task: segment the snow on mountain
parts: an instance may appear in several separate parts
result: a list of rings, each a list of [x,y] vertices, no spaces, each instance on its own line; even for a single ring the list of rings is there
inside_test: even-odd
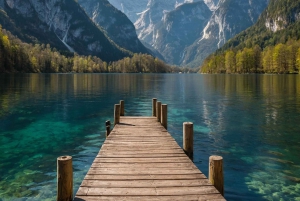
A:
[[[1,0],[0,5],[1,12],[0,19],[2,27],[10,31],[15,35],[19,37],[26,42],[35,43],[41,43],[48,44],[60,50],[74,52],[85,55],[95,55],[106,61],[110,61],[117,60],[129,55],[117,46],[108,38],[104,32],[95,25],[78,4],[72,0]]]
[[[101,27],[106,31],[108,36],[117,44],[121,47],[130,51],[138,53],[150,53],[142,44],[139,40],[136,33],[135,28],[133,24],[124,13],[120,11],[113,6],[106,0],[88,0],[90,1],[82,0],[78,0],[78,2],[86,12],[91,19],[92,19],[94,23]]]
[[[166,57],[167,61],[173,64],[181,65],[200,66],[205,57],[223,45],[225,42],[236,34],[254,24],[263,10],[267,7],[269,0],[170,0],[166,1],[158,0],[144,0],[140,1],[134,0],[108,0],[115,6],[127,14],[134,23],[139,39],[153,47]],[[185,4],[193,3],[194,2],[204,2],[211,12],[211,15],[205,14],[206,20],[197,20],[190,16],[194,7],[189,7],[190,11],[185,11],[181,18],[175,17],[173,22],[168,16],[174,11]],[[192,25],[184,27],[184,30],[177,30],[181,33],[175,33],[173,24],[179,24],[183,25],[182,21],[190,20],[193,19]],[[183,38],[193,32],[198,38],[191,44],[190,40],[184,44]],[[177,60],[179,51],[181,56],[181,60]],[[183,48],[181,50],[173,51],[177,48]],[[170,52],[178,52],[174,55]],[[206,21],[205,27],[202,23]],[[199,12],[195,15],[202,15]],[[198,28],[196,34],[195,27]],[[173,44],[169,42],[173,40]]]
[[[234,0],[221,0],[219,3],[218,9],[214,11],[210,19],[205,27],[202,32],[202,36],[196,40],[194,44],[186,48],[184,53],[185,57],[183,59],[182,65],[199,66],[202,62],[209,54],[213,52],[219,48],[228,40],[240,32],[246,29],[255,23],[260,15],[267,6],[268,4],[268,0],[250,0],[246,1]]]
[[[110,3],[119,10],[126,14],[129,19],[134,23],[136,22],[139,16],[138,14],[146,10],[147,8],[148,0],[109,0]]]

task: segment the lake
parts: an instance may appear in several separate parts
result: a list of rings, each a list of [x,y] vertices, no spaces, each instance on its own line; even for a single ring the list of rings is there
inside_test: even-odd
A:
[[[182,123],[188,121],[194,123],[194,163],[204,174],[208,176],[208,159],[210,155],[219,155],[224,157],[225,199],[231,200],[300,200],[300,75],[210,75],[188,74],[13,74],[0,74],[0,201],[14,200],[21,201],[56,200],[56,158],[63,155],[73,156],[74,178],[74,194],[79,186],[105,139],[105,120],[113,120],[114,104],[125,99],[125,115],[133,116],[138,115],[151,116],[152,97],[168,105],[168,130],[182,147]]]

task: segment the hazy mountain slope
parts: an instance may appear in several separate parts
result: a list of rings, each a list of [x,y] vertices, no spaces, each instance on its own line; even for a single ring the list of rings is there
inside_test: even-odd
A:
[[[227,40],[255,23],[261,13],[266,7],[269,0],[193,0],[171,0],[167,1],[153,0],[149,0],[145,8],[145,1],[133,8],[140,13],[138,18],[130,18],[134,20],[134,24],[137,30],[138,36],[142,41],[149,44],[161,53],[169,63],[180,65],[199,66],[205,57],[223,45]],[[205,18],[197,20],[191,16],[196,8],[187,6],[182,14],[179,8],[183,5],[193,2],[202,2],[194,6],[205,3],[212,13],[209,14],[201,8],[195,15],[202,16]],[[181,32],[174,35],[176,28],[173,28],[174,32],[168,29],[174,25],[182,23],[182,19],[185,21],[191,19],[190,26],[182,27]],[[118,0],[109,0],[115,6],[120,5],[121,9],[129,6],[130,1]],[[178,17],[166,17],[174,14],[169,14],[178,12]],[[187,40],[183,39],[185,35],[190,36]],[[126,14],[126,9],[122,11]],[[205,27],[202,25],[206,21]],[[191,42],[192,38],[195,41]],[[174,43],[171,43],[172,39]]]
[[[153,45],[155,41],[157,32],[156,32],[164,18],[165,14],[173,10],[178,6],[183,5],[181,4],[187,1],[181,0],[170,0],[166,1],[156,0],[149,0],[147,7],[142,13],[141,12],[138,19],[134,24],[138,33],[138,37],[145,42],[153,46]]]
[[[228,41],[219,51],[223,51],[229,48],[241,49],[245,47],[253,47],[254,45],[258,45],[262,48],[266,47],[270,45],[275,45],[279,43],[284,43],[290,38],[296,39],[300,39],[300,0],[288,1],[290,0],[270,0],[269,6],[267,8],[261,15],[261,16],[255,25],[237,35]]]
[[[140,13],[146,10],[148,2],[148,0],[108,0],[112,5],[121,11],[128,16],[128,18],[133,22],[131,23],[135,23],[139,17],[139,13]]]
[[[231,0],[222,0],[219,2],[219,6],[217,10],[215,10],[212,16],[203,30],[202,35],[199,39],[196,40],[194,44],[187,48],[184,52],[184,56],[183,60],[182,65],[188,65],[193,67],[198,66],[202,63],[205,58],[211,53],[222,46],[225,42],[237,34],[246,29],[255,23],[262,12],[266,7],[268,3],[268,0],[253,0],[249,1]]]
[[[1,7],[0,22],[3,27],[27,42],[37,42],[47,44],[48,42],[51,46],[59,49],[86,55],[97,55],[102,59],[108,61],[117,60],[129,55],[126,51],[122,50],[111,41],[105,35],[90,19],[79,5],[73,0],[2,0]]]
[[[108,36],[117,44],[121,47],[125,49],[129,50],[133,52],[150,53],[142,44],[137,37],[136,31],[134,26],[132,22],[128,18],[126,15],[114,7],[106,0],[88,0],[90,1],[82,0],[78,0],[78,2],[83,8],[91,19],[92,19],[94,23],[101,27],[106,31]]]
[[[212,13],[208,6],[202,1],[192,3],[186,3],[178,7],[174,10],[165,14],[163,20],[158,27],[155,35],[153,47],[160,52],[168,63],[180,65],[183,55],[183,50],[188,46],[192,45],[196,39],[200,37],[200,34],[208,21],[208,20]]]

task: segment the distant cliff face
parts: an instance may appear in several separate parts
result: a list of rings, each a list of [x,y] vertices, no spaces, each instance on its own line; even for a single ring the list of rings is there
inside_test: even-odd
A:
[[[283,0],[279,1],[271,0],[269,5],[266,11],[263,15],[265,23],[265,27],[269,30],[275,33],[276,32],[280,30],[286,29],[289,25],[300,20],[300,14],[299,10],[300,10],[299,0],[289,1]]]
[[[96,55],[107,61],[116,60],[128,55],[120,49],[106,37],[106,36],[90,19],[79,5],[74,0],[3,0],[2,10],[6,12],[0,15],[0,21],[3,27],[11,31],[22,39],[26,39],[27,42],[38,42],[48,44],[59,49],[86,55]]]
[[[141,13],[147,8],[148,0],[109,0],[110,3],[119,10],[126,14],[128,17],[133,23],[136,22],[139,17],[140,13]]]
[[[134,23],[137,30],[138,37],[144,42],[149,44],[163,55],[169,63],[180,65],[199,66],[205,58],[207,56],[218,48],[222,46],[225,42],[236,34],[254,24],[261,13],[268,4],[268,0],[176,0],[163,1],[157,0],[148,0],[147,6],[142,8],[138,6],[145,6],[145,2],[134,8],[140,12],[137,18],[130,18]],[[130,1],[120,0],[108,0],[115,6],[121,4],[123,8],[128,6]],[[199,3],[194,5],[198,8],[191,6],[182,7],[184,4]],[[177,34],[175,26],[181,26],[181,30],[177,29]],[[183,26],[184,23],[189,24],[188,26]],[[125,14],[127,10],[123,10]],[[191,42],[192,38],[195,41]],[[210,11],[208,13],[207,7]],[[204,5],[206,4],[207,9]]]
[[[207,24],[203,30],[200,38],[196,40],[194,44],[187,48],[184,52],[184,57],[182,61],[183,65],[197,66],[211,53],[222,46],[228,40],[240,32],[246,29],[255,23],[260,15],[267,6],[268,4],[268,0],[251,0],[247,1],[233,0],[221,0],[218,4],[218,8],[214,11]]]
[[[159,51],[163,55],[165,59],[168,63],[175,64],[179,65],[182,61],[183,56],[184,58],[183,52],[185,48],[193,44],[197,38],[199,38],[202,31],[207,23],[210,16],[211,16],[212,12],[209,8],[203,1],[192,3],[186,3],[179,6],[174,10],[170,12],[166,12],[163,17],[163,19],[157,28],[155,32],[155,36],[153,39],[153,47]]]
[[[149,53],[148,49],[145,48],[139,40],[137,36],[135,28],[133,24],[126,15],[114,7],[106,0],[88,0],[90,1],[82,0],[78,0],[78,2],[83,8],[94,23],[101,27],[104,31],[105,30],[110,39],[111,39],[118,45],[123,48],[133,52]]]

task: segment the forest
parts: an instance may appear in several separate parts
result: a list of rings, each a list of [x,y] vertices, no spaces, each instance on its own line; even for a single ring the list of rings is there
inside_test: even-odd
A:
[[[164,63],[163,61],[146,54],[134,54],[130,57],[123,58],[122,60],[110,62],[106,62],[95,56],[83,56],[76,54],[65,52],[60,52],[54,48],[51,48],[50,45],[38,44],[32,44],[24,43],[19,39],[4,29],[2,29],[0,24],[0,73],[16,73],[20,72],[25,73],[165,73],[188,72],[192,72],[193,70],[186,68],[181,68],[174,66],[170,66]]]
[[[271,73],[280,74],[299,73],[300,65],[300,40],[296,41],[296,40],[291,39],[284,43],[280,43],[274,46],[267,46],[266,48],[262,49],[257,45],[249,48],[245,47],[243,49],[237,50],[230,48],[223,52],[217,52],[209,56],[204,62],[199,72],[202,73]]]

